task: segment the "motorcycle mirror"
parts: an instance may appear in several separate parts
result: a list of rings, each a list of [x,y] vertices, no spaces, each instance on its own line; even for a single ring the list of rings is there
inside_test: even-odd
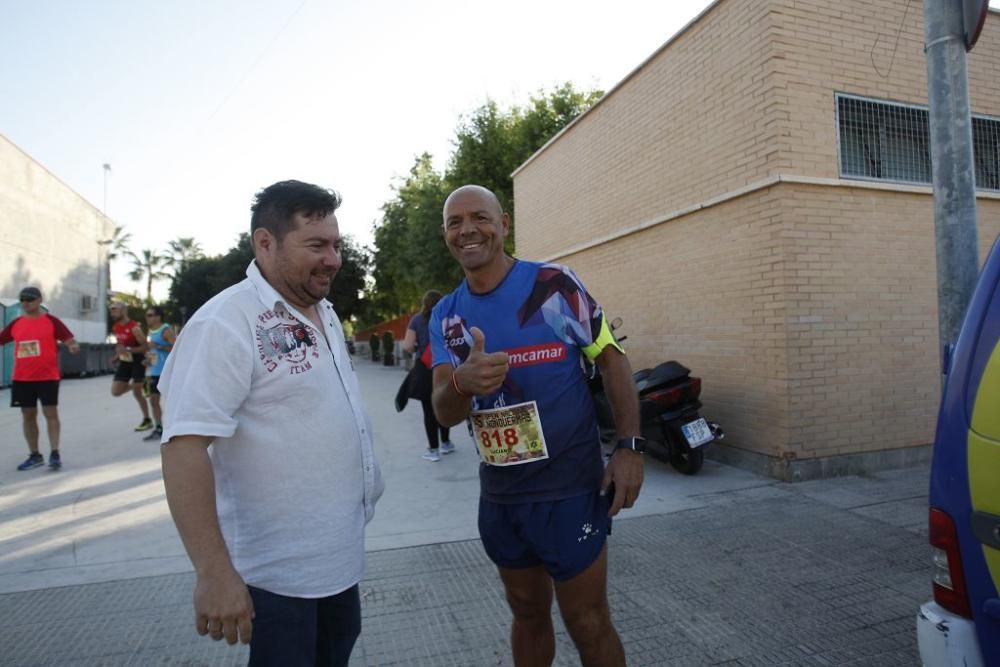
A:
[[[610,323],[610,329],[613,331],[617,329],[622,325],[623,321],[620,317],[615,317]]]

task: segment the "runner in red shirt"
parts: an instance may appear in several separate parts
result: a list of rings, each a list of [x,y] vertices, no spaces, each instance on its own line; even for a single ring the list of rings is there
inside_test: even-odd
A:
[[[111,388],[112,396],[117,397],[129,391],[129,385],[143,415],[143,421],[133,430],[142,432],[153,428],[146,399],[143,393],[145,374],[144,360],[147,347],[146,337],[138,323],[129,319],[126,304],[119,302],[112,302],[109,307],[113,325],[113,332],[116,339],[116,358],[117,364]]]
[[[57,318],[41,311],[42,294],[37,287],[24,287],[19,294],[23,313],[0,332],[0,346],[10,343],[15,343],[15,363],[12,378],[11,407],[18,407],[22,410],[23,430],[30,452],[29,457],[17,467],[21,471],[43,466],[44,460],[38,446],[39,436],[37,403],[41,401],[43,414],[46,420],[50,447],[49,467],[56,469],[61,467],[59,443],[60,435],[60,424],[57,408],[60,376],[57,341],[62,341],[74,355],[79,352],[79,346],[68,328]]]

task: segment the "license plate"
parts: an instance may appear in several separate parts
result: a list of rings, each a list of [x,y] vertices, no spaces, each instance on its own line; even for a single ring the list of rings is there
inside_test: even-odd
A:
[[[701,418],[682,426],[682,431],[688,443],[692,448],[700,446],[709,442],[714,439],[710,429],[705,419]]]

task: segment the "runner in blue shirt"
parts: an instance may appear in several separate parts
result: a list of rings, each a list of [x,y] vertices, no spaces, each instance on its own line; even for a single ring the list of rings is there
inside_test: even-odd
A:
[[[510,222],[492,191],[468,184],[450,194],[444,205],[444,233],[447,246],[465,272],[465,281],[434,308],[429,329],[433,353],[434,407],[440,424],[451,426],[468,419],[480,456],[481,491],[478,527],[486,553],[498,567],[513,615],[512,646],[515,664],[550,664],[556,655],[551,610],[553,584],[563,619],[585,666],[625,666],[624,648],[611,622],[606,590],[607,566],[606,541],[613,515],[636,502],[643,479],[638,403],[628,361],[607,326],[602,310],[569,267],[515,260],[503,251]],[[598,363],[610,398],[620,440],[605,469],[594,408],[582,369],[582,356]]]
[[[147,370],[145,381],[145,388],[153,415],[154,429],[142,440],[159,442],[162,436],[162,411],[160,401],[159,380],[169,354],[175,342],[176,338],[174,331],[164,320],[166,311],[160,306],[148,306],[145,314],[149,331],[148,335],[146,356]]]

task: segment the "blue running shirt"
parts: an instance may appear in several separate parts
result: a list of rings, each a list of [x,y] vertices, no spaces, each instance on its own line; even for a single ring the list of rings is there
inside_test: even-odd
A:
[[[157,330],[148,332],[148,339],[152,344],[147,353],[147,357],[149,364],[147,371],[151,377],[159,377],[162,373],[169,351],[154,346],[168,346],[169,344],[163,334],[169,325],[164,323]]]
[[[606,329],[602,310],[569,267],[517,260],[501,284],[486,294],[473,294],[466,281],[434,307],[429,328],[434,366],[447,363],[456,368],[467,358],[473,343],[469,329],[475,325],[485,333],[485,352],[507,351],[511,370],[499,391],[491,395],[473,397],[473,410],[487,410],[536,401],[549,458],[519,465],[500,467],[480,462],[481,495],[491,502],[506,503],[555,500],[592,492],[600,486],[604,468],[593,403],[582,369],[581,353],[594,359],[608,343],[618,347]]]

